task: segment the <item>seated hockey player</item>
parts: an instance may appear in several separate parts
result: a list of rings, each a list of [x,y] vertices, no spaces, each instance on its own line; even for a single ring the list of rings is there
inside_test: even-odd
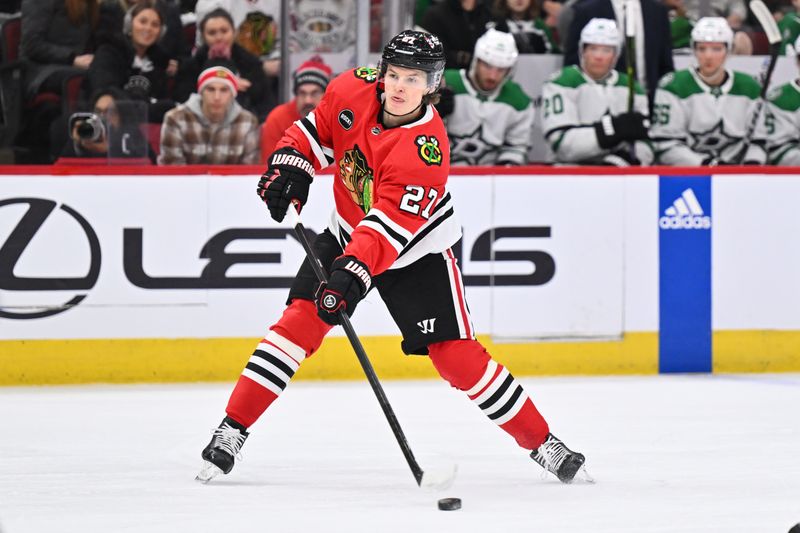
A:
[[[229,474],[252,425],[279,396],[304,360],[318,350],[326,334],[340,321],[340,311],[351,315],[372,287],[376,288],[402,333],[402,348],[406,354],[426,355],[442,377],[468,397],[538,463],[565,483],[571,481],[583,466],[584,455],[572,451],[556,438],[518,381],[475,339],[460,272],[451,248],[461,237],[461,227],[454,213],[454,202],[447,190],[450,151],[444,126],[433,106],[446,60],[441,42],[429,33],[406,30],[394,37],[384,48],[378,68],[357,68],[346,71],[332,81],[318,107],[288,128],[268,161],[268,167],[256,189],[276,221],[282,221],[291,202],[305,207],[314,172],[333,164],[335,209],[328,228],[317,236],[312,246],[330,277],[326,285],[319,284],[307,258],[302,265],[289,292],[286,310],[257,346],[231,394],[224,418],[201,456],[207,462],[197,479],[204,482],[221,473]]]
[[[622,38],[614,20],[593,17],[581,32],[579,43],[579,65],[570,65],[555,73],[543,87],[541,111],[542,129],[557,164],[585,164],[625,166],[632,164],[650,164],[654,156],[647,141],[649,123],[647,117],[648,109],[647,96],[635,81],[633,111],[628,111],[628,76],[613,69],[621,52]]]
[[[447,69],[444,75],[446,88],[443,93],[452,100],[452,110],[445,118],[446,126],[451,145],[451,163],[455,165],[526,165],[531,141],[531,132],[534,115],[530,99],[519,85],[511,80],[518,56],[514,38],[511,34],[489,29],[477,41],[469,70],[463,69]]]
[[[659,162],[666,165],[685,166],[728,164],[763,164],[766,159],[763,128],[757,128],[751,139],[744,140],[760,95],[760,85],[751,75],[726,69],[725,63],[732,45],[733,32],[723,17],[704,17],[699,20],[691,32],[691,45],[697,62],[695,66],[666,75],[660,81],[656,93],[650,134]]]
[[[770,91],[765,116],[765,131],[768,139],[767,143],[770,164],[784,166],[800,166],[800,79],[796,79]],[[798,37],[793,45],[796,52],[798,64],[800,67],[800,37]]]

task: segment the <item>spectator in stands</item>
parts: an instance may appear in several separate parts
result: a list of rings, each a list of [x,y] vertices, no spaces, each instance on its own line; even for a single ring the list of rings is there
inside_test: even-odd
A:
[[[21,31],[21,59],[25,61],[23,75],[24,99],[28,105],[16,142],[20,149],[20,160],[31,163],[49,163],[63,144],[64,133],[50,128],[62,113],[62,104],[60,100],[66,80],[85,75],[94,57],[95,45],[93,35],[97,23],[98,7],[95,0],[27,0],[22,4]]]
[[[233,73],[231,64],[212,60],[200,74],[197,81],[197,93],[191,95],[187,102],[180,105],[166,114],[161,132],[161,146],[158,163],[162,165],[205,164],[257,164],[259,160],[259,123],[254,115],[240,106],[236,100],[237,86],[240,79]]]
[[[222,9],[214,9],[202,19],[198,28],[204,43],[190,60],[186,61],[180,68],[175,89],[175,101],[184,102],[194,91],[197,79],[205,63],[210,59],[221,59],[230,63],[234,72],[238,79],[237,83],[238,93],[237,100],[240,105],[257,116],[260,120],[264,120],[274,99],[268,94],[266,77],[260,59],[249,52],[235,42],[235,26],[230,14]]]
[[[207,14],[217,9],[223,9],[230,14],[237,43],[250,53],[261,59],[265,74],[269,77],[279,76],[280,63],[279,58],[279,32],[278,23],[280,16],[280,0],[198,0],[195,9],[197,20],[202,21]],[[204,44],[202,33],[198,31],[196,40],[198,47]]]
[[[158,4],[151,0],[138,3],[126,13],[123,33],[100,46],[88,74],[89,89],[91,93],[110,87],[116,87],[124,90],[130,99],[148,102],[148,121],[160,123],[165,112],[174,106],[174,102],[168,97],[166,80],[169,58],[157,43],[165,29],[163,14]]]
[[[444,99],[437,107],[446,117],[445,121],[451,147],[451,165],[521,165],[526,163],[529,149],[534,115],[530,99],[518,84],[511,80],[518,55],[513,36],[490,28],[476,43],[470,69],[446,69],[444,76],[444,82],[449,90],[442,93]],[[448,98],[452,98],[452,103],[448,105]]]
[[[181,60],[187,58],[190,54],[183,37],[183,28],[181,20],[179,7],[171,2],[159,0],[158,5],[160,11],[165,15],[165,29],[158,43],[161,48],[169,58],[167,69],[167,75],[171,77],[176,74]],[[137,4],[150,2],[153,0],[103,0],[100,5],[100,10],[97,37],[99,43],[111,39],[123,32],[125,14]]]
[[[744,138],[760,97],[761,86],[751,75],[729,70],[724,66],[733,42],[733,32],[723,17],[704,17],[698,21],[692,31],[692,45],[698,66],[674,72],[662,79],[656,93],[650,136],[654,144],[658,160],[663,164],[685,166],[728,164],[763,164],[766,158],[763,120],[749,140]]]
[[[800,86],[796,79],[770,91],[768,95],[768,103],[765,118],[765,128],[768,141],[769,163],[774,165],[789,166],[800,166]],[[798,66],[800,66],[800,36],[794,42],[793,48],[798,60]]]
[[[426,10],[419,25],[425,30],[439,37],[444,47],[446,55],[446,68],[453,69],[460,69],[467,68],[471,65],[473,51],[478,38],[484,33],[492,18],[490,10],[482,0],[442,0],[439,4],[434,3]]]
[[[667,7],[657,0],[633,0],[638,7],[635,23],[636,34],[635,40],[637,80],[647,92],[650,101],[652,101],[659,78],[674,70],[672,54],[670,26]],[[578,44],[582,29],[592,18],[602,18],[616,20],[618,28],[623,28],[624,14],[623,10],[624,2],[620,0],[584,0],[575,3],[572,7],[573,18],[563,47],[565,55],[564,65],[574,65],[579,63]],[[624,50],[617,62],[617,70],[624,71],[626,63]]]
[[[149,158],[155,163],[155,159],[140,128],[140,118],[134,113],[135,107],[127,107],[127,95],[120,88],[108,87],[97,92],[91,99],[91,112],[95,117],[86,117],[87,113],[75,114],[70,120],[70,139],[63,148],[61,157],[101,158]]]
[[[266,159],[274,150],[277,143],[291,124],[300,119],[316,108],[323,96],[332,75],[332,71],[319,56],[314,56],[303,64],[294,72],[293,91],[295,96],[292,100],[281,105],[272,110],[261,128],[261,145],[262,163],[266,163]]]
[[[692,21],[688,17],[687,12],[683,0],[662,0],[665,6],[669,9],[670,27],[672,42],[673,53],[691,53],[690,44],[690,36],[693,25]]]
[[[64,77],[73,75],[77,71],[86,71],[92,62],[94,46],[93,34],[98,20],[98,6],[96,0],[27,0],[22,4],[21,57],[27,61],[26,76],[26,93],[30,97],[42,91],[60,93]]]
[[[542,89],[542,129],[554,155],[556,164],[592,164],[622,166],[634,164],[650,164],[653,159],[652,149],[646,142],[648,138],[648,105],[646,96],[639,84],[635,83],[634,110],[628,111],[628,76],[613,69],[620,52],[623,40],[614,20],[595,18],[582,29],[579,44],[580,66],[570,65],[553,75]],[[635,146],[631,152],[631,142]]]
[[[555,41],[551,30],[546,24],[541,15],[541,11],[538,0],[495,0],[493,8],[493,14],[495,21],[495,29],[513,34],[519,54],[560,53],[560,49]]]

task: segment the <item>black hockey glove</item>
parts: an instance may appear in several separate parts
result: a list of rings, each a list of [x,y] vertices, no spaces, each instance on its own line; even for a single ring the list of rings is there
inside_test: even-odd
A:
[[[327,284],[321,284],[317,294],[317,311],[320,318],[325,322],[331,325],[336,325],[340,323],[338,311],[343,310],[351,317],[358,303],[364,298],[372,285],[371,275],[366,265],[352,256],[341,256],[334,261],[331,267],[331,273]]]
[[[649,120],[642,113],[635,112],[621,114],[616,116],[606,115],[599,121],[594,124],[598,142],[601,148],[607,149],[611,148],[624,141],[628,141],[643,140],[648,138]]]
[[[272,153],[268,160],[268,168],[259,181],[257,188],[257,194],[268,206],[271,217],[280,223],[284,218],[290,202],[297,201],[299,211],[308,199],[309,187],[313,180],[314,172],[313,165],[296,149],[288,147],[278,149]]]
[[[444,118],[450,115],[454,111],[455,103],[455,93],[450,87],[444,86],[439,89],[439,102],[434,106],[437,110],[441,118]]]
[[[641,166],[641,161],[633,155],[627,150],[617,150],[603,156],[603,164],[609,166],[623,167],[636,166]]]

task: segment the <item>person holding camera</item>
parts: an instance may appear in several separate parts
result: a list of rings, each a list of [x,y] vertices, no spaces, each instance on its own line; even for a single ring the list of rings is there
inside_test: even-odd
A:
[[[139,128],[139,120],[136,112],[143,104],[127,101],[122,90],[111,87],[94,94],[91,100],[91,112],[79,112],[69,116],[68,129],[70,137],[61,151],[61,157],[99,158],[142,158],[146,157],[155,163],[155,158],[150,149],[144,136]]]
[[[123,35],[110,39],[99,47],[88,73],[89,88],[91,93],[110,87],[122,89],[130,99],[146,102],[149,122],[158,123],[162,120],[165,112],[175,106],[174,102],[168,97],[166,80],[169,57],[157,43],[165,29],[163,12],[156,2],[149,0],[138,3],[125,14]]]
[[[211,60],[197,78],[196,92],[185,103],[166,113],[161,132],[161,146],[158,165],[202,164],[207,165],[240,164],[258,164],[260,154],[259,123],[255,115],[245,109],[236,101],[239,79],[233,72],[234,66],[222,60]]]

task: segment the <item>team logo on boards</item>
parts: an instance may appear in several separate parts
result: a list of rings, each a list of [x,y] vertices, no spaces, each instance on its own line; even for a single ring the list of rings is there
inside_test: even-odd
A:
[[[442,162],[442,152],[440,148],[438,139],[434,136],[419,135],[415,141],[418,147],[418,155],[426,165],[430,166],[435,165],[440,166]]]
[[[359,67],[354,70],[354,74],[356,78],[360,79],[368,83],[374,83],[377,79],[377,69],[372,67]]]
[[[673,205],[666,208],[663,216],[659,218],[659,227],[666,230],[673,229],[700,229],[707,230],[711,228],[711,216],[704,215],[704,211],[692,188],[686,188],[681,194],[673,203]]]
[[[339,163],[339,174],[345,186],[350,193],[353,200],[357,205],[361,206],[365,213],[369,211],[372,205],[373,193],[373,171],[369,166],[366,157],[356,144],[352,149],[345,151],[343,156]]]

